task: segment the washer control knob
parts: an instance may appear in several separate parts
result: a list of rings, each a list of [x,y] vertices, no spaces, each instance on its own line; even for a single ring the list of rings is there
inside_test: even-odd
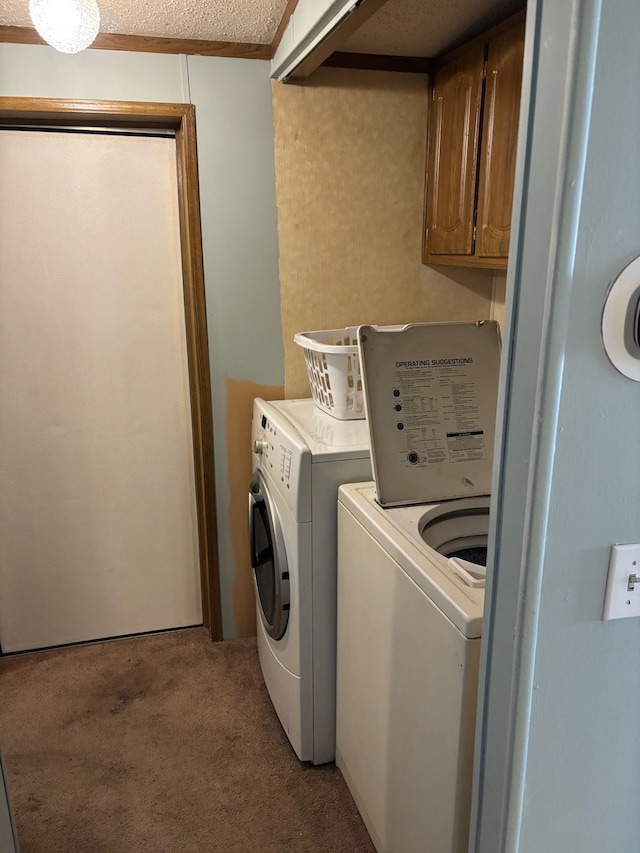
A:
[[[259,455],[262,455],[267,448],[267,442],[257,439],[254,443],[254,452]]]

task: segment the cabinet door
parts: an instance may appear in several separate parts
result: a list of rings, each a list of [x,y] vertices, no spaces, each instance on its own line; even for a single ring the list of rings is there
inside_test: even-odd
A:
[[[435,73],[430,131],[428,175],[427,232],[426,247],[428,255],[473,255],[473,230],[478,152],[480,111],[482,95],[485,44],[474,44],[470,49],[456,52],[452,58],[437,66]]]
[[[485,257],[508,257],[517,137],[518,127],[524,45],[524,21],[520,20],[517,25],[501,33],[489,42],[486,75],[486,85],[480,163],[476,247],[476,254]]]

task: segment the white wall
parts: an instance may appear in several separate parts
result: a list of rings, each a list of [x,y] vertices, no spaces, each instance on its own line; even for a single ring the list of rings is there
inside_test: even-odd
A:
[[[506,346],[502,393],[506,408],[502,434],[502,468],[494,484],[496,544],[495,570],[488,593],[491,620],[484,638],[484,671],[488,680],[479,735],[478,826],[473,850],[483,853],[638,853],[640,834],[640,737],[637,730],[640,701],[640,618],[603,623],[602,613],[610,548],[613,543],[640,542],[640,386],[619,374],[608,361],[601,342],[601,313],[608,285],[640,251],[640,111],[638,104],[640,6],[636,0],[530,0],[528,6],[524,109],[520,132],[514,223],[508,280]]]
[[[11,96],[173,102],[193,102],[196,111],[205,272],[216,455],[216,477],[223,628],[226,639],[236,633],[232,588],[238,569],[230,537],[230,489],[227,454],[228,411],[224,380],[230,378],[274,386],[283,385],[283,354],[280,323],[275,192],[269,63],[265,61],[89,50],[74,56],[64,55],[47,46],[0,44],[0,95]]]

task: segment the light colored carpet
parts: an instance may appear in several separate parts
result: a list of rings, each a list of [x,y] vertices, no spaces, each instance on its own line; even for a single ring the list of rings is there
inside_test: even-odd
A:
[[[328,853],[373,853],[373,847],[339,771],[332,765],[316,767],[299,762],[280,726],[263,683],[254,639],[212,644],[202,628],[0,659],[0,740],[5,758],[22,853],[251,853],[255,851],[324,851]]]

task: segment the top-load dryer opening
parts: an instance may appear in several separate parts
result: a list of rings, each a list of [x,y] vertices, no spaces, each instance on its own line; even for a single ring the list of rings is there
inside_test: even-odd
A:
[[[448,558],[459,558],[471,563],[486,567],[489,520],[489,497],[453,501],[449,504],[443,503],[431,507],[421,516],[418,526],[421,539],[437,552]]]

